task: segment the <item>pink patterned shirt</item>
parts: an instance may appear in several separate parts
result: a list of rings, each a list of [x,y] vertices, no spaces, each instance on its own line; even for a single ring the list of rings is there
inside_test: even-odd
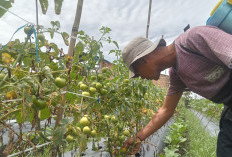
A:
[[[226,84],[230,77],[232,70],[232,35],[228,34],[216,27],[212,26],[199,26],[190,29],[184,33],[179,36],[175,41],[175,46],[177,57],[177,63],[176,67],[170,68],[169,77],[170,75],[170,85],[168,90],[167,95],[171,95],[184,90],[188,88],[192,91],[208,99],[209,99],[216,95],[222,88]],[[188,52],[185,48],[198,53],[199,55]]]

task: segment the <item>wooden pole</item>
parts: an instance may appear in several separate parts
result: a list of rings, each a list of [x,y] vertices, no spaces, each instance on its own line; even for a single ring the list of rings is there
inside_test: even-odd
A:
[[[150,19],[151,10],[152,0],[150,0],[149,3],[148,17],[147,24],[146,34],[146,38],[148,38],[149,31]]]
[[[78,0],[78,2],[76,12],[75,18],[72,30],[70,42],[68,53],[68,56],[73,56],[74,54],[74,50],[76,39],[75,37],[77,37],[78,30],[80,22],[81,15],[83,3],[83,0]],[[57,119],[55,124],[55,128],[59,125],[62,119],[63,113],[64,111],[63,107],[60,107],[58,110]],[[62,106],[66,105],[65,104],[65,94],[63,94],[62,99]],[[70,59],[68,65],[66,65],[66,68],[69,69],[71,65],[71,61]],[[67,87],[64,87],[64,91],[66,88]]]
[[[74,54],[74,49],[76,41],[76,39],[79,27],[81,17],[83,2],[83,0],[78,0],[77,8],[74,22],[71,35],[70,43],[68,51],[68,56],[73,56]]]
[[[74,49],[76,41],[76,39],[79,27],[81,17],[83,2],[83,0],[78,0],[77,8],[76,11],[75,18],[72,30],[71,35],[70,43],[68,51],[68,56],[74,56]],[[59,124],[60,124],[63,117],[64,112],[64,108],[66,101],[66,96],[64,93],[62,96],[62,104],[57,110],[57,118],[55,124],[55,128],[57,128]],[[51,150],[51,156],[53,157],[57,157],[57,153],[60,153],[59,150],[59,146],[56,146],[54,145]],[[66,69],[67,69],[71,70],[72,59],[70,59],[68,63],[67,65],[66,63]],[[67,87],[64,87],[63,90],[66,91],[67,89]],[[59,157],[60,154],[58,154]],[[58,152],[57,151],[58,149]]]

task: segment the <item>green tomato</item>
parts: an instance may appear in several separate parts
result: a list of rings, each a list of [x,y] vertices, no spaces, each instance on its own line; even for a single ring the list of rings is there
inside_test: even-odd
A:
[[[110,118],[110,116],[108,115],[104,115],[104,119],[107,120],[111,119]]]
[[[102,69],[102,73],[105,73],[110,70],[109,69],[108,67],[103,67]]]
[[[90,96],[90,93],[85,91],[81,93],[83,94],[81,95],[86,96]]]
[[[45,100],[40,99],[38,100],[38,104],[37,108],[41,110],[42,109],[44,109],[47,105]]]
[[[78,136],[79,134],[79,132],[74,128],[72,132],[72,133],[74,136]]]
[[[123,83],[128,84],[129,83],[129,79],[125,79],[124,78]]]
[[[101,90],[100,88],[100,93],[104,95],[107,93],[107,90],[102,88]]]
[[[123,123],[122,125],[121,123],[117,125],[118,130],[121,130],[119,131],[123,130]]]
[[[58,77],[56,78],[55,79],[55,84],[58,88],[62,88],[65,87],[66,83],[66,80],[64,78]]]
[[[91,136],[96,137],[97,135],[97,134],[96,130],[92,130],[91,132]]]
[[[92,87],[96,87],[96,82],[92,82],[91,85]]]
[[[68,125],[66,129],[66,132],[70,132],[69,133],[73,132],[73,129],[71,125]]]
[[[125,141],[126,137],[124,135],[120,135],[122,136],[119,136],[119,140],[122,142]]]
[[[80,127],[76,127],[76,130],[80,132],[81,132],[81,128]]]
[[[128,130],[124,130],[123,132],[123,136],[124,135],[128,137],[130,135],[130,131]]]
[[[99,89],[103,88],[102,87],[102,84],[98,82],[96,84],[96,88]]]
[[[91,78],[92,81],[96,80],[98,78],[94,75],[92,75]]]
[[[73,142],[74,141],[74,137],[70,135],[67,135],[66,140],[68,142]]]
[[[83,129],[83,133],[86,134],[90,134],[91,133],[91,129],[87,126],[86,125]]]
[[[82,117],[80,121],[80,124],[83,126],[88,126],[90,123],[87,117]]]
[[[114,123],[118,122],[117,121],[116,117],[113,115],[112,115],[110,120]]]
[[[85,84],[81,84],[80,87],[80,89],[84,91],[84,90],[88,89],[88,86]]]
[[[120,154],[126,154],[127,152],[127,151],[126,147],[121,147],[120,150]]]
[[[31,26],[28,26],[24,27],[24,32],[27,34],[32,33],[32,31],[33,31]]]
[[[83,82],[81,80],[78,84],[78,86],[79,88],[82,83],[83,85]]]
[[[47,105],[45,100],[39,99],[38,99],[34,96],[32,97],[33,101],[33,107],[35,107],[35,108],[40,110],[44,109]]]
[[[72,128],[73,132],[72,130],[73,135],[78,136],[81,132],[81,128],[79,127],[74,127]]]
[[[88,118],[90,116],[86,114],[82,117],[87,117]]]
[[[0,74],[0,80],[3,80],[5,76],[5,74],[1,73]]]
[[[44,41],[45,39],[45,37],[43,33],[38,33],[37,38],[39,39],[37,40]]]
[[[102,74],[98,74],[98,78],[99,80],[103,80],[103,78],[104,78]]]
[[[93,87],[90,87],[89,89],[91,93],[96,93],[97,91],[97,89]]]
[[[72,68],[73,70],[78,71],[81,69],[81,66],[77,65],[73,65]]]

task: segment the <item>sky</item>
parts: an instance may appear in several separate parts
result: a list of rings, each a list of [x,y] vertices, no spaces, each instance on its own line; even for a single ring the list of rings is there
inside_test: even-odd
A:
[[[138,36],[144,36],[145,38],[148,14],[149,0],[84,0],[81,20],[79,30],[82,30],[90,36],[94,36],[97,40],[100,36],[99,30],[102,26],[106,26],[112,29],[110,35],[113,40],[117,41],[121,49],[131,40]],[[219,0],[153,0],[152,3],[149,34],[149,40],[154,41],[158,39],[163,35],[168,44],[172,43],[175,38],[183,32],[184,27],[188,24],[192,27],[201,25],[205,25],[211,11]],[[39,4],[39,25],[42,25],[47,28],[51,26],[49,21],[60,21],[61,25],[60,31],[71,34],[72,27],[75,15],[77,3],[77,0],[64,0],[61,13],[60,15],[56,15],[54,9],[54,0],[49,0],[49,5],[48,10],[46,15],[42,14],[41,8]],[[3,45],[7,43],[16,29],[27,23],[18,17],[8,12],[0,19],[0,41]],[[13,6],[8,10],[32,23],[36,23],[36,9],[35,0],[14,0]],[[64,45],[63,40],[59,34],[55,35],[54,39],[50,39],[49,34],[45,34],[46,38],[51,42],[54,42],[67,53],[68,47]],[[109,50],[115,47],[107,45],[103,50],[105,57],[105,59],[111,62],[116,59],[114,55],[108,55]],[[25,37],[23,30],[21,30],[15,35],[13,39],[18,38],[23,41]]]

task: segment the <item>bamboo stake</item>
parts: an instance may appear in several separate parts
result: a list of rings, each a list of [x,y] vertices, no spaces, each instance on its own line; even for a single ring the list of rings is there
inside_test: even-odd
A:
[[[151,10],[152,0],[150,0],[149,3],[148,17],[147,25],[146,34],[146,38],[148,38],[149,28],[150,22],[150,18]]]

